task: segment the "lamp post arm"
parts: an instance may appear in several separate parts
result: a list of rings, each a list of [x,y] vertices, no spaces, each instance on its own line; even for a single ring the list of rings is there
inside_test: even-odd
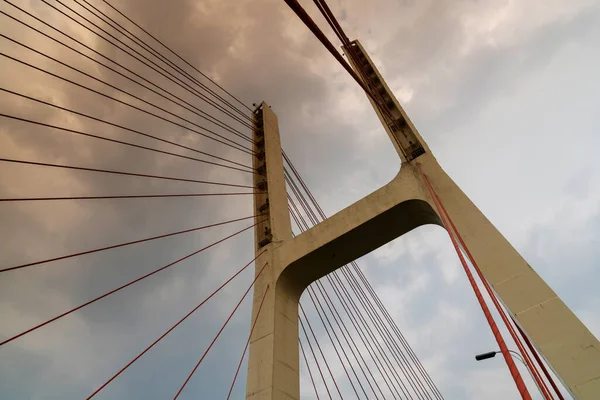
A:
[[[542,390],[534,377],[532,372],[520,354],[513,350],[508,350],[511,355],[515,358],[522,362],[525,367],[529,373],[531,377],[542,397],[542,399],[544,398],[544,394],[543,394]]]

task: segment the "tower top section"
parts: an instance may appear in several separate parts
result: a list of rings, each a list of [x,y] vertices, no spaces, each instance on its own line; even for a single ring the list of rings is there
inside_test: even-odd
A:
[[[353,40],[348,47],[344,45],[343,49],[350,63],[373,95],[369,99],[378,115],[382,121],[387,132],[403,162],[410,162],[426,152],[430,151],[415,127],[412,123],[380,73],[358,40]]]

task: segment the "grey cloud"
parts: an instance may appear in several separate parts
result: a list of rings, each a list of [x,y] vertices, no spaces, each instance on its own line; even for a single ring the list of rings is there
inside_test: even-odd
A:
[[[366,149],[363,140],[369,131],[384,135],[365,98],[359,115],[346,116],[342,96],[363,96],[282,2],[181,1],[176,3],[120,1],[114,4],[249,104],[265,99],[278,114],[284,146],[329,214],[385,183],[399,166],[384,137]],[[130,288],[54,326],[46,338],[42,333],[3,351],[2,390],[11,398],[70,398],[85,395],[126,362],[245,261],[253,257],[249,233],[229,245],[186,262],[145,283]],[[499,93],[519,91],[519,82],[532,78],[559,48],[588,34],[596,14],[580,15],[544,27],[505,49],[481,49],[462,61],[453,56],[465,33],[457,21],[467,3],[390,3],[389,8],[406,11],[401,27],[356,25],[363,5],[351,3],[339,16],[354,29],[347,33],[362,40],[361,31],[373,31],[366,41],[386,42],[374,51],[385,65],[385,76],[391,80],[404,79],[417,87],[407,108],[427,138],[437,139],[449,124],[456,128],[469,123],[467,116],[484,110]],[[409,255],[388,263],[367,257],[364,267],[389,307],[425,269],[428,283],[409,297],[396,314],[411,343],[448,398],[476,398],[479,389],[461,385],[461,379],[487,367],[473,364],[471,353],[494,346],[464,280],[449,286],[437,268],[438,242],[427,244],[422,259]],[[4,265],[166,232],[252,213],[247,199],[229,199],[215,207],[216,200],[182,200],[106,205],[79,204],[67,206],[49,205],[44,210],[25,206],[3,206],[2,252]],[[234,230],[233,225],[208,234],[199,234],[18,272],[1,282],[2,313],[13,325],[2,329],[4,336],[149,271]],[[2,120],[0,138],[11,156],[126,170],[147,171],[167,175],[249,182],[249,178],[184,161],[150,154]],[[105,390],[104,398],[163,398],[173,395],[236,300],[233,289],[211,302],[211,307],[187,323]],[[39,97],[207,151],[245,162],[250,158],[155,119],[13,65],[3,59],[1,83]],[[45,193],[72,188],[73,193],[162,192],[205,191],[201,186],[69,173],[35,172],[39,180],[25,180],[23,169],[2,170],[1,194]],[[248,303],[186,392],[217,399],[228,385],[248,332]],[[46,121],[159,148],[170,148],[105,125],[73,117],[1,95],[1,109]],[[177,108],[134,84],[39,38],[27,36],[27,41],[121,87],[172,110]],[[76,28],[71,31],[99,50],[162,85],[174,86],[104,42]],[[64,28],[55,13],[40,3],[29,2],[36,13]],[[452,310],[460,310],[478,323],[471,329],[456,325]],[[531,233],[532,241],[551,247],[559,241],[540,230]],[[397,14],[369,6],[376,20],[400,19]],[[35,57],[54,70],[85,82],[90,81]],[[591,265],[598,255],[584,252],[576,264]],[[25,30],[6,24],[9,34],[25,38]],[[202,104],[182,89],[173,89],[187,101]],[[242,397],[245,375],[243,366],[236,393]],[[483,385],[495,379],[496,368],[492,366]],[[247,283],[248,275],[233,287],[239,292]],[[186,111],[184,116],[202,125],[206,123]],[[574,307],[585,309],[587,298],[580,298]],[[102,92],[121,97],[114,89],[101,88]],[[450,329],[446,337],[438,335],[446,323]],[[555,271],[562,259],[545,268]],[[500,369],[500,381],[511,383]],[[439,71],[445,67],[451,70],[448,76]],[[426,75],[430,83],[422,84],[422,75]]]

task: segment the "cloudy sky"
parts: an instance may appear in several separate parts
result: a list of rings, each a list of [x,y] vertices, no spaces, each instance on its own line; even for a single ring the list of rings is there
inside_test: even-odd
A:
[[[600,112],[600,52],[600,4],[592,0],[329,1],[351,39],[359,38],[445,169],[596,336],[600,336],[599,254],[600,222]],[[363,93],[281,0],[197,1],[113,0],[119,8],[249,105],[264,99],[279,116],[282,144],[328,215],[336,212],[388,182],[399,169],[399,159]],[[8,399],[79,399],[89,394],[236,271],[253,258],[252,235],[249,231],[31,334],[0,347],[0,397]],[[444,230],[426,225],[358,260],[360,265],[446,399],[513,399],[518,394],[500,357],[476,364],[472,355],[497,348]],[[251,196],[230,197],[0,204],[1,268],[140,238],[252,215]],[[8,337],[250,225],[245,221],[218,228],[0,274],[0,338]],[[1,118],[0,123],[0,157],[244,184],[250,183],[250,175]],[[251,280],[250,269],[97,396],[104,399],[161,399],[173,396]],[[105,119],[248,165],[250,156],[47,75],[0,56],[0,87]],[[1,163],[0,197],[220,192],[218,187]],[[110,88],[0,37],[0,52],[44,68],[146,109],[153,109],[121,92],[136,94],[200,125],[215,126],[1,14],[0,32],[117,86]],[[10,0],[58,30],[31,19],[6,2],[0,3],[1,10],[103,62],[97,51],[214,114],[220,115],[170,82],[38,0]],[[250,302],[244,303],[180,398],[224,398],[248,334]],[[195,157],[197,154],[0,91],[0,112]],[[233,397],[243,399],[245,374],[243,366]],[[303,368],[302,398],[314,399]],[[309,0],[301,2],[324,29],[325,25]],[[70,41],[59,30],[87,44],[92,51]],[[327,354],[334,355],[325,335],[319,330]],[[345,381],[340,367],[333,365],[339,382]],[[66,6],[82,11],[72,0],[61,0]],[[98,9],[109,10],[100,0],[90,0]],[[352,399],[351,388],[344,382],[341,389]],[[66,10],[54,0],[47,3]]]

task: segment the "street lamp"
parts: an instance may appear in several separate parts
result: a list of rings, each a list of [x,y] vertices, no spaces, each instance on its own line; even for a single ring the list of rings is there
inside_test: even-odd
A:
[[[544,394],[541,389],[537,382],[537,381],[534,377],[532,372],[519,353],[512,350],[508,350],[511,355],[515,358],[522,362],[526,368],[539,391],[544,399]],[[475,358],[478,361],[480,361],[495,357],[495,355],[501,353],[500,351],[492,351],[476,355]]]
[[[495,351],[490,351],[492,352],[483,353],[475,356],[475,358],[477,361],[481,361],[487,359],[495,357],[495,355],[498,353]]]

